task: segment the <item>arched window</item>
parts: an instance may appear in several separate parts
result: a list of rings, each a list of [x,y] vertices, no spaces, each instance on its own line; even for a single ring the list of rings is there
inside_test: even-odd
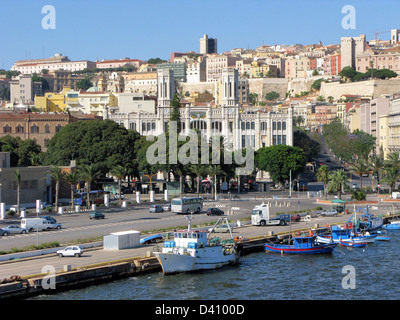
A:
[[[255,128],[255,123],[253,120],[251,123],[251,129],[254,130]]]
[[[241,124],[241,130],[245,130],[245,122],[242,121]]]
[[[60,131],[62,128],[61,124],[58,124],[56,127],[56,133]]]
[[[144,122],[142,122],[142,132],[145,132],[146,130],[146,123]]]
[[[44,128],[45,132],[46,133],[50,133],[50,128],[49,124],[45,124]]]
[[[246,122],[246,129],[250,129],[250,122]]]
[[[6,133],[11,133],[11,131],[12,131],[10,126],[7,124],[3,127],[3,132]]]
[[[278,122],[277,125],[277,129],[280,130],[281,130],[281,122]]]
[[[275,120],[272,124],[272,129],[275,130],[276,130],[276,124]]]
[[[31,133],[39,133],[39,128],[35,123],[31,128]]]
[[[23,133],[24,131],[24,129],[22,125],[20,124],[18,124],[16,128],[16,132],[19,133]]]
[[[282,123],[282,130],[286,130],[286,123],[284,120]]]

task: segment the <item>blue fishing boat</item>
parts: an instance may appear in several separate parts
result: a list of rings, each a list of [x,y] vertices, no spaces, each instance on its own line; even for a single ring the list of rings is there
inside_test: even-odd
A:
[[[293,244],[276,244],[268,243],[264,244],[264,249],[269,252],[283,253],[292,254],[316,254],[331,253],[337,245],[336,243],[331,243],[321,244],[317,242],[315,235],[310,237],[293,237]]]
[[[396,222],[391,222],[391,223],[383,225],[382,228],[384,228],[386,230],[400,230],[400,223]]]
[[[357,242],[353,240],[349,239],[345,239],[347,240],[340,240],[339,244],[340,243],[343,246],[349,247],[353,247],[357,248],[366,247],[367,245],[367,243],[365,242]]]
[[[357,212],[362,212],[362,214],[355,219],[359,229],[363,231],[373,232],[379,230],[383,225],[383,221],[382,217],[377,216],[377,217],[372,214],[369,213],[369,206],[365,207],[367,208],[358,208],[354,215],[357,215]],[[351,221],[353,216],[349,218],[349,222]]]
[[[163,239],[162,235],[158,234],[154,235],[153,235],[140,239],[140,243],[142,244],[146,244],[159,241],[160,239],[160,241]]]
[[[352,239],[355,242],[363,243],[366,242],[374,242],[378,234],[370,234],[366,232],[362,234],[356,231],[353,227],[354,225],[351,223],[349,223],[344,226],[331,226],[331,235],[325,235],[317,236],[317,241],[322,244],[323,243],[329,243],[331,242],[338,243],[342,240]]]

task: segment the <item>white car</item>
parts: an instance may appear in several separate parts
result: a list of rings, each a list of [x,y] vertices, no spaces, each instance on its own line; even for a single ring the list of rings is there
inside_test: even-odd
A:
[[[17,205],[13,205],[8,209],[11,211],[17,212]],[[21,206],[20,207],[20,212],[24,210],[26,211],[26,208]]]
[[[338,214],[337,210],[333,209],[334,210],[328,210],[321,212],[321,215],[324,216],[337,216]]]
[[[82,255],[83,251],[83,249],[79,246],[69,246],[65,248],[57,251],[57,255],[60,257],[70,256],[70,257],[74,256],[75,257],[79,257]]]
[[[48,225],[48,229],[61,229],[62,227],[62,225],[58,223],[53,223],[49,222]]]

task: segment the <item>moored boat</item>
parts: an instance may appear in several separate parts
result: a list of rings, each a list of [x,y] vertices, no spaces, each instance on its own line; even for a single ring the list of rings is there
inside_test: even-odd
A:
[[[364,242],[372,243],[376,240],[377,234],[370,234],[368,231],[363,234],[355,231],[352,224],[348,224],[344,227],[338,226],[331,226],[331,235],[321,235],[317,236],[317,241],[320,243],[329,243],[331,242],[338,243],[342,240],[352,239],[355,242],[363,243]]]
[[[384,228],[386,230],[400,230],[400,222],[399,224],[396,220],[396,222],[392,222],[388,224],[383,225],[382,228]]]
[[[164,274],[171,274],[201,270],[216,269],[227,265],[236,264],[240,256],[237,243],[231,239],[231,241],[223,241],[218,238],[209,238],[210,232],[199,230],[192,230],[190,226],[190,220],[188,217],[189,223],[188,230],[174,232],[174,240],[165,242],[161,252],[154,252],[154,253],[161,265]],[[225,218],[227,225],[229,226],[227,219]],[[221,219],[219,219],[216,225],[218,224]]]
[[[367,245],[367,243],[365,242],[357,242],[351,239],[348,239],[344,240],[340,240],[340,242],[339,242],[342,246],[351,247],[359,248],[362,247],[366,247]]]
[[[309,237],[293,237],[293,244],[281,244],[265,243],[264,248],[266,251],[279,253],[296,254],[316,254],[331,253],[337,245],[336,243],[331,243],[321,244],[316,242],[316,236]]]

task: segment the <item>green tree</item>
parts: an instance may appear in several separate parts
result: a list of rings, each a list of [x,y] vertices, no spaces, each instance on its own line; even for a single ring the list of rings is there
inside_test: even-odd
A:
[[[317,170],[316,174],[317,176],[317,180],[324,183],[324,192],[327,198],[327,186],[329,182],[329,168],[327,165],[323,165]]]
[[[75,189],[80,179],[78,171],[74,170],[70,171],[72,172],[66,172],[63,177],[66,182],[70,185],[71,199],[71,211],[73,211],[74,205],[74,197]]]
[[[70,161],[74,159],[80,165],[95,163],[101,174],[105,176],[111,169],[117,165],[121,165],[136,172],[137,167],[134,168],[133,159],[136,159],[135,150],[135,143],[140,137],[139,133],[133,130],[128,130],[123,126],[111,120],[102,120],[80,121],[66,125],[65,127],[53,136],[48,145],[48,149],[42,156],[42,163],[45,165],[52,165],[64,166],[69,165]]]
[[[320,144],[316,141],[312,139],[309,135],[302,131],[298,130],[296,130],[293,134],[293,146],[301,148],[304,152],[306,157],[307,162],[313,161],[314,158],[318,157],[318,155],[321,149]]]
[[[51,168],[50,166],[50,170],[49,174],[51,178],[55,183],[55,211],[58,212],[58,206],[59,188],[60,184],[63,179],[64,181],[64,176],[63,172],[61,168],[57,166],[52,166]]]
[[[96,166],[92,164],[88,165],[86,164],[79,167],[78,168],[79,175],[81,179],[85,182],[87,194],[87,208],[89,209],[91,206],[90,194],[92,182],[99,177],[100,173],[100,172],[96,167]]]
[[[371,170],[372,172],[376,174],[378,185],[380,182],[380,174],[384,168],[384,158],[382,153],[378,155],[374,154],[373,154],[369,156],[369,162]]]
[[[16,169],[15,171],[15,175],[17,186],[17,214],[19,217],[20,213],[20,196],[21,178],[21,174],[19,169]]]
[[[328,188],[330,192],[337,192],[338,194],[338,198],[341,199],[342,190],[343,191],[344,191],[348,181],[347,176],[344,170],[343,169],[339,169],[329,174],[329,179]]]
[[[49,89],[50,88],[49,85],[48,81],[45,78],[38,76],[35,72],[32,76],[32,82],[41,82],[42,84],[42,90],[45,91]]]
[[[371,153],[374,148],[376,144],[376,138],[370,134],[367,133],[358,129],[356,129],[356,130],[352,132],[352,138],[350,141],[351,148],[354,154],[364,159],[368,159],[369,154]]]
[[[30,139],[23,140],[19,137],[11,137],[9,134],[0,138],[0,150],[3,152],[10,152],[10,166],[15,167],[30,166],[35,164],[34,161],[37,162],[37,158],[41,153],[41,147],[37,143]]]
[[[220,165],[209,165],[206,171],[211,178],[211,179],[213,186],[213,194],[215,195],[215,199],[216,201],[217,190],[217,186],[218,176],[224,174],[224,171],[222,170]]]
[[[362,189],[362,175],[368,173],[370,168],[368,162],[361,158],[362,159],[358,159],[355,163],[350,166],[350,172],[357,174],[360,178],[360,188]]]
[[[274,182],[278,182],[283,184],[286,180],[289,180],[290,170],[292,177],[298,176],[304,170],[306,163],[306,157],[303,150],[297,147],[293,147],[286,145],[276,145],[269,147],[265,147],[258,149],[255,155],[255,167],[260,170],[267,171]]]
[[[354,77],[357,73],[352,67],[348,66],[346,67],[345,67],[339,72],[339,76],[343,77],[352,81]]]
[[[197,197],[199,197],[200,191],[201,178],[207,173],[207,167],[206,165],[198,164],[196,165],[191,165],[190,168],[192,172],[196,175],[197,179]]]
[[[278,93],[274,91],[270,91],[272,92],[268,92],[265,96],[265,99],[269,101],[272,101],[278,99],[280,97],[279,93]]]
[[[313,82],[311,86],[312,89],[316,91],[319,91],[321,87],[321,83],[325,81],[322,77],[321,79],[318,79]]]
[[[78,90],[79,89],[86,91],[90,88],[93,87],[93,83],[91,82],[89,78],[85,78],[76,82],[76,86]]]
[[[120,165],[116,165],[111,171],[111,174],[117,178],[118,182],[118,188],[119,192],[118,205],[121,206],[122,197],[121,196],[121,181],[126,178],[127,172],[126,168]]]
[[[172,99],[170,104],[171,110],[170,118],[170,122],[172,121],[176,121],[177,125],[178,133],[180,132],[181,124],[180,110],[181,106],[179,98],[177,94],[175,92],[173,99]]]
[[[392,193],[394,189],[395,191],[395,186],[396,182],[400,179],[400,171],[395,167],[389,167],[385,169],[382,180],[385,182],[389,184],[390,190],[390,196]]]

